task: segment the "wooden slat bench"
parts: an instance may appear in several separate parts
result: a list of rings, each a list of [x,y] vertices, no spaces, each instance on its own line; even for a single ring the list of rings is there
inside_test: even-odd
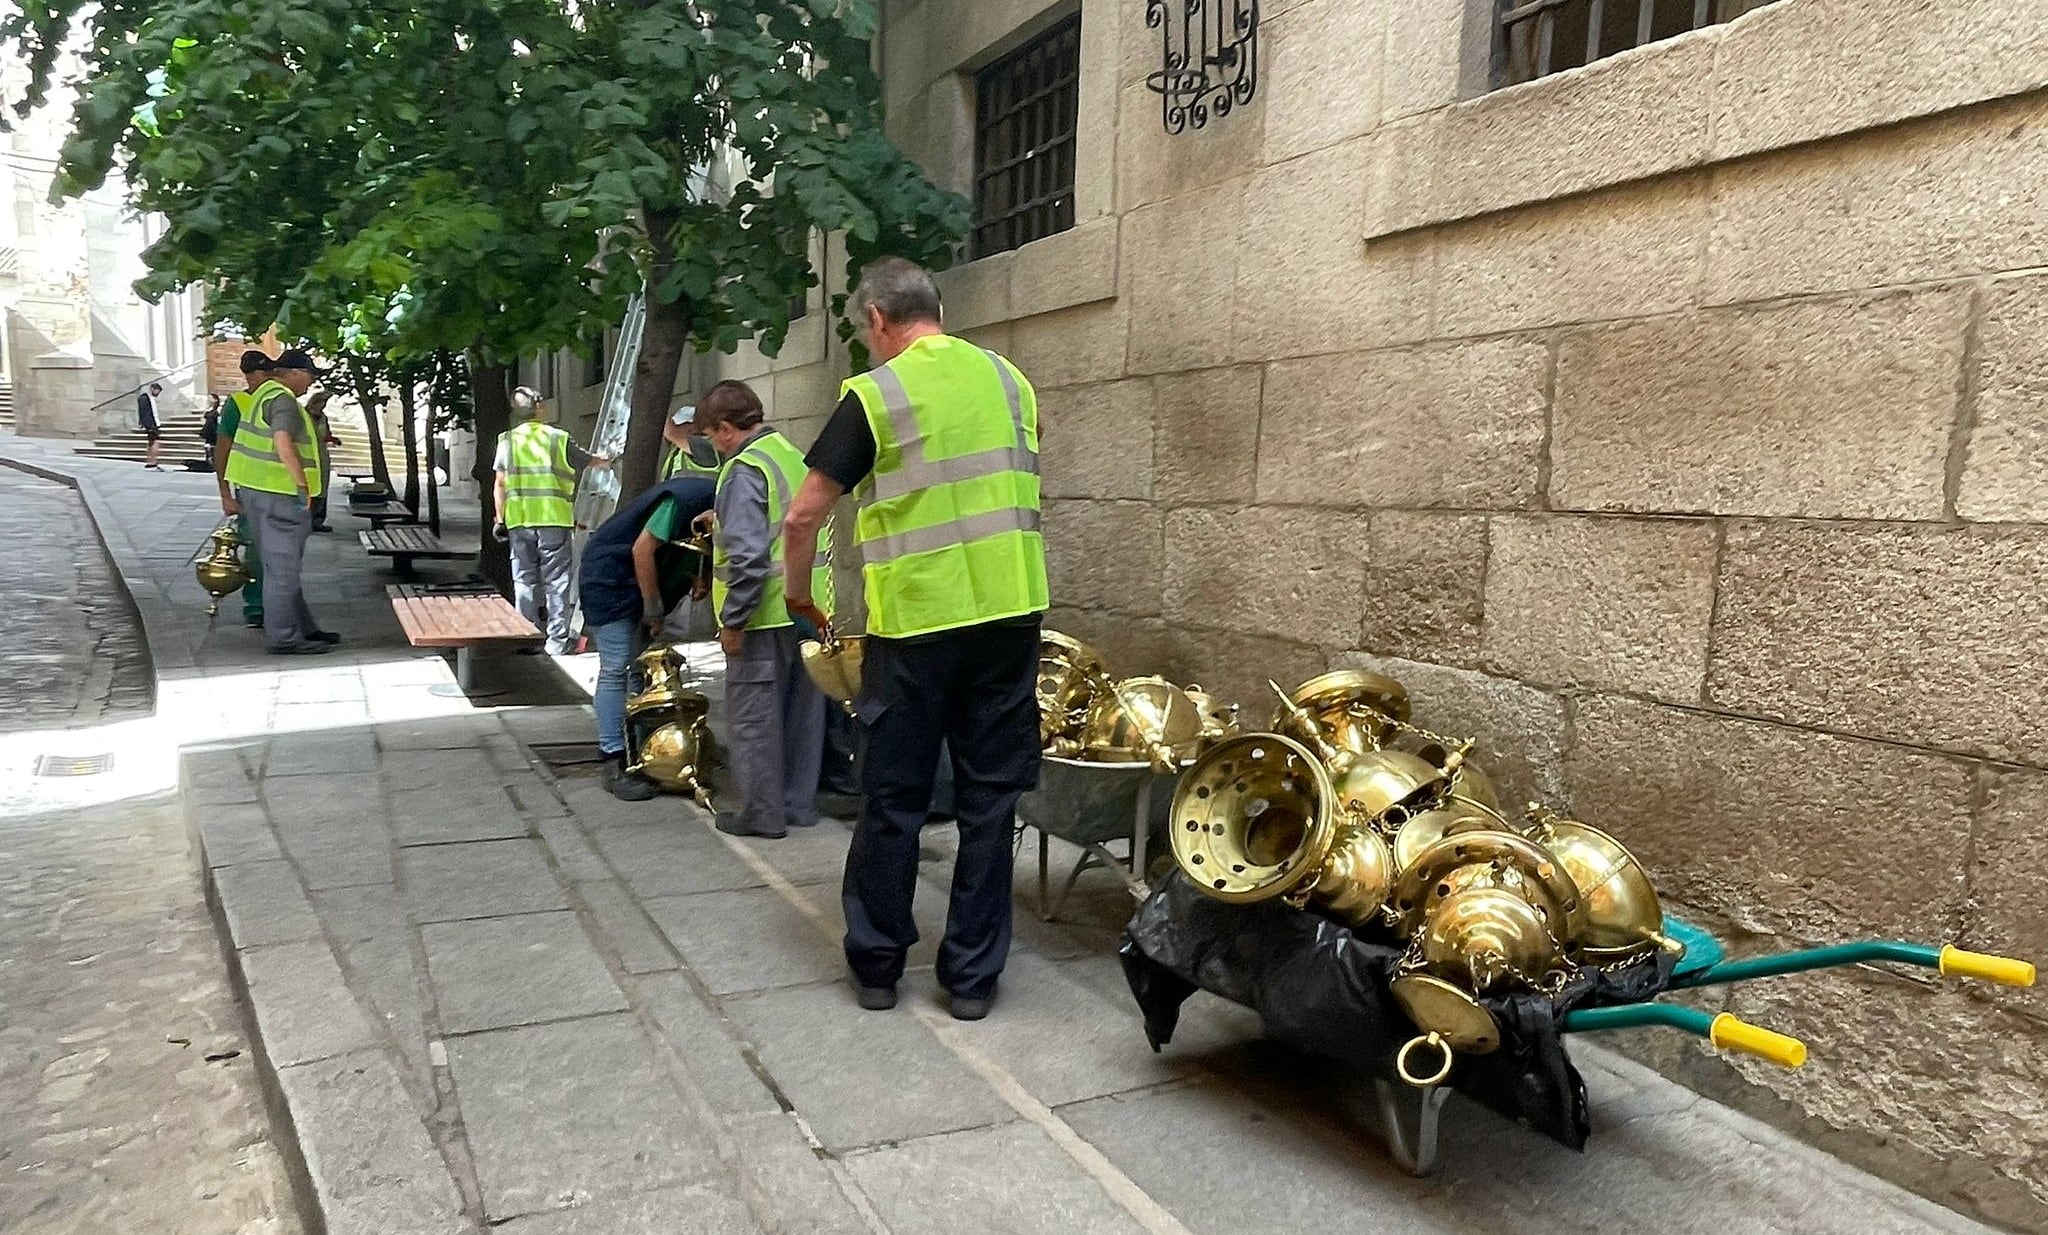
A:
[[[473,687],[473,655],[475,648],[488,643],[530,643],[542,639],[542,632],[496,592],[448,593],[413,584],[398,584],[387,588],[397,617],[412,647],[454,649],[457,684],[465,693]]]
[[[399,502],[379,503],[359,503],[351,501],[347,509],[351,515],[369,520],[373,530],[381,530],[392,524],[406,525],[417,524],[417,515]]]
[[[397,573],[402,577],[411,577],[414,572],[414,562],[418,559],[454,560],[472,556],[468,551],[452,549],[441,542],[423,527],[405,526],[379,529],[358,533],[361,543],[370,555],[390,558]]]

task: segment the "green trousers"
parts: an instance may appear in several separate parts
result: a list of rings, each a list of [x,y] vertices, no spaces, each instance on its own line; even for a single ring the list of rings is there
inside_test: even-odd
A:
[[[264,614],[263,593],[263,571],[254,531],[244,514],[237,519],[237,529],[244,542],[243,550],[244,562],[250,577],[242,590],[243,610],[246,623],[261,623]]]

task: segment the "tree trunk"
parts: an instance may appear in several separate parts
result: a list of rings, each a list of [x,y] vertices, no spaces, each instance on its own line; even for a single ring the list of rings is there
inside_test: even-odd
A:
[[[664,304],[654,291],[666,277],[674,256],[672,233],[680,215],[670,210],[648,210],[644,218],[654,254],[647,283],[646,317],[640,352],[634,371],[629,422],[623,459],[618,462],[621,504],[656,481],[663,445],[662,427],[668,417],[681,361],[688,346],[692,323],[690,304],[684,297]]]
[[[374,478],[389,493],[393,487],[384,451],[381,420],[382,403],[380,383],[372,379],[361,360],[352,356],[347,361],[354,387],[353,393],[363,414]]]
[[[498,439],[509,427],[510,408],[508,387],[512,371],[509,366],[484,363],[473,353],[469,365],[476,450],[471,476],[477,482],[482,519],[478,561],[479,573],[507,596],[512,589],[508,547],[491,536],[491,530],[498,517],[495,505],[493,456]]]
[[[406,459],[403,501],[416,517],[420,509],[420,451],[416,386],[410,372],[400,373],[397,385],[402,418],[401,430]]]

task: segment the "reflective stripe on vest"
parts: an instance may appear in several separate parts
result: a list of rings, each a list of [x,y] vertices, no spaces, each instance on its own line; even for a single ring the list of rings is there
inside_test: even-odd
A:
[[[507,431],[506,501],[503,516],[508,527],[569,527],[574,525],[575,472],[568,463],[569,434],[559,429],[533,420]]]
[[[298,486],[279,455],[265,408],[278,395],[291,399],[304,425],[304,439],[295,444],[310,496],[320,496],[323,486],[312,419],[287,388],[274,381],[266,381],[253,392],[240,392],[232,396],[240,408],[239,421],[230,446],[226,477],[231,486],[287,495],[298,493]]]
[[[781,526],[794,495],[807,471],[802,454],[781,432],[771,430],[747,444],[720,468],[718,486],[722,497],[734,467],[751,467],[766,479],[767,525],[771,533],[769,567],[763,580],[761,601],[744,628],[765,629],[794,625],[786,605],[786,589],[783,568],[785,542]],[[812,599],[828,612],[832,605],[832,578],[830,560],[830,528],[822,532],[819,551],[812,570]],[[713,612],[722,619],[732,572],[724,535],[720,532],[713,537]]]
[[[939,335],[920,339],[888,364],[846,382],[841,391],[859,397],[876,444],[875,469],[864,484],[857,528],[865,559],[868,633],[884,637],[911,637],[1041,612],[1049,602],[1040,520],[1036,393],[1006,359],[956,338]]]

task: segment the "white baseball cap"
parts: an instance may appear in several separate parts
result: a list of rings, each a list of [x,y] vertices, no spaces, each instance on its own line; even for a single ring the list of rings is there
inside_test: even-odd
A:
[[[694,420],[695,410],[695,405],[682,405],[671,415],[672,423],[679,426],[688,425]]]

